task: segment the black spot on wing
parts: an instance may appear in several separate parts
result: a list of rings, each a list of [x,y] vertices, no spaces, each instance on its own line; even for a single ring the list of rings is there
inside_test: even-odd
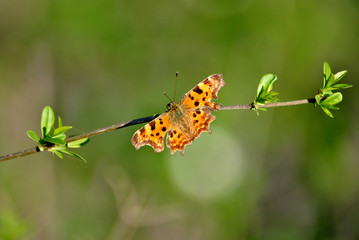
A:
[[[203,91],[204,90],[200,89],[198,85],[192,90],[195,92],[199,94],[201,94]]]
[[[149,123],[149,127],[150,125],[152,132],[155,128],[155,121],[153,121]]]

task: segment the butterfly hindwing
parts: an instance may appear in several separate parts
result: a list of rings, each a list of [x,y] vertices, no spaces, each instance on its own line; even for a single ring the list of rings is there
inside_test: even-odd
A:
[[[189,115],[192,122],[192,128],[194,133],[193,136],[193,140],[198,137],[200,136],[201,132],[206,131],[210,133],[211,133],[211,131],[209,127],[210,123],[216,119],[216,117],[215,116],[211,114],[211,110],[209,108],[205,107],[200,107],[195,110],[191,111]]]
[[[169,131],[167,135],[166,144],[167,147],[170,148],[172,154],[174,154],[177,150],[181,152],[182,155],[184,155],[184,150],[185,146],[191,143],[192,141],[189,136],[186,135],[177,125],[173,125],[171,129]]]

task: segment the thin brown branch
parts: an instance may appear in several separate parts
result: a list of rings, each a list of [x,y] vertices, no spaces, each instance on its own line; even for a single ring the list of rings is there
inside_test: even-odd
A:
[[[16,158],[21,157],[28,155],[33,154],[40,151],[38,147],[35,147],[33,148],[21,151],[14,153],[9,154],[1,156],[0,158],[0,162]]]
[[[90,132],[85,133],[72,137],[68,138],[64,141],[68,142],[66,143],[78,140],[83,138],[87,138],[104,133],[116,130],[122,128],[143,123],[149,122],[156,118],[158,114],[146,117],[132,120],[113,125],[95,130]],[[316,103],[314,98],[309,99],[305,99],[293,101],[283,102],[271,103],[263,105],[258,106],[258,108],[268,108],[272,107],[291,106],[312,103]],[[29,149],[18,152],[0,156],[0,162],[36,153],[41,151],[38,147],[34,147]],[[221,106],[219,110],[229,110],[250,109],[254,108],[252,104],[248,104],[244,105],[233,105]],[[44,151],[46,151],[52,147],[44,147]]]
[[[282,102],[270,103],[263,105],[256,106],[259,108],[269,108],[274,107],[291,106],[305,104],[311,103],[315,103],[315,98],[311,98],[309,99],[305,99],[292,101]],[[247,104],[243,105],[233,105],[221,106],[219,110],[230,110],[247,109],[251,110],[253,107],[253,105],[251,104]]]

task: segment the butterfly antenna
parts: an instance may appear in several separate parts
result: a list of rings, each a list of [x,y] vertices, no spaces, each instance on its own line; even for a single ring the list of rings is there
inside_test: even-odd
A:
[[[167,92],[163,92],[163,96],[164,95],[171,101],[169,102],[173,102],[171,98],[165,93]]]
[[[176,73],[175,85],[174,92],[174,100],[175,102],[176,94],[177,83],[178,75],[180,73],[176,72]]]

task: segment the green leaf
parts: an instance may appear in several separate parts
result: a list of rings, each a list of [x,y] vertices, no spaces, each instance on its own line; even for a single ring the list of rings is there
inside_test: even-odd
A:
[[[64,150],[63,152],[62,150],[62,153],[66,153],[67,154],[78,158],[84,162],[85,164],[86,162],[86,161],[83,157],[76,153],[68,150]]]
[[[327,81],[328,83],[331,73],[332,75],[330,67],[328,63],[329,62],[324,62],[323,65],[324,81],[323,87],[324,89],[327,85]]]
[[[348,84],[338,84],[334,85],[326,89],[327,90],[338,90],[352,87],[352,85]]]
[[[269,99],[273,99],[273,101],[278,101],[280,100],[274,97],[276,96],[280,93],[274,92],[269,92],[266,94],[266,98]]]
[[[38,144],[38,147],[41,152],[45,151],[44,150],[44,146],[43,146],[40,144]]]
[[[54,125],[55,120],[55,116],[53,111],[51,107],[49,106],[45,106],[42,112],[41,123],[41,128],[43,131],[43,137],[45,137],[50,132]]]
[[[60,116],[58,116],[58,125],[60,129],[63,125],[62,124],[62,120]]]
[[[66,139],[66,134],[62,133],[63,134],[60,134],[52,136],[52,138],[54,138],[64,140]]]
[[[320,103],[322,104],[320,105],[328,106],[332,106],[337,104],[341,102],[343,98],[341,93],[339,92],[337,92],[332,95],[328,97]]]
[[[50,149],[48,150],[51,151],[63,151],[67,149],[67,147],[65,146],[55,146]]]
[[[279,93],[273,92],[270,91],[273,89],[274,82],[277,80],[277,76],[273,74],[265,74],[261,79],[258,86],[257,91],[257,95],[253,102],[254,107],[257,108],[258,105],[263,105],[268,103],[279,102],[279,99],[275,97]],[[264,111],[266,110],[260,109]]]
[[[27,133],[28,136],[35,141],[39,143],[40,141],[40,139],[34,131],[28,130]]]
[[[252,109],[250,109],[256,112],[257,116],[259,116],[259,114],[258,109],[254,108]]]
[[[338,81],[346,75],[347,71],[348,70],[343,70],[345,71],[341,71],[337,73],[334,75],[335,81],[336,83]]]
[[[260,90],[258,85],[256,100],[254,101],[258,101],[261,97],[262,96],[264,91],[263,87],[260,88]]]
[[[51,137],[52,136],[54,135],[54,127],[53,126],[47,134],[47,135]]]
[[[328,77],[326,84],[326,88],[327,88],[334,84],[335,83],[335,79],[333,74],[332,73],[329,75],[329,79]]]
[[[277,76],[273,74],[265,74],[261,79],[258,86],[257,91],[257,97],[258,97],[264,92],[270,92],[272,90],[274,82],[277,80]]]
[[[322,94],[318,94],[322,97],[328,97],[332,95],[334,93],[332,91],[327,89],[323,89],[322,92]]]
[[[263,105],[265,103],[265,99],[261,98],[258,98],[254,100],[253,104],[256,108],[258,105]]]
[[[60,151],[52,151],[61,159],[63,159],[63,156]]]
[[[53,138],[45,137],[43,140],[43,141],[54,144],[61,145],[66,145],[66,142],[62,140],[57,138]]]
[[[324,62],[324,67],[323,65],[324,71],[324,79],[323,90],[327,89],[328,90],[338,90],[338,88],[333,88],[333,86],[332,85],[339,81],[342,78],[346,75],[347,71],[348,70],[341,71],[335,74],[335,75],[332,73],[328,63],[326,62]],[[346,85],[348,86],[344,88],[350,87],[352,85]]]
[[[46,132],[46,127],[42,127],[41,129],[42,137],[43,138],[47,135]]]
[[[64,133],[73,127],[69,126],[63,126],[61,127],[60,127],[54,130],[54,135],[58,135]]]
[[[338,92],[329,96],[323,100],[320,100],[321,98],[320,94],[315,96],[317,102],[321,107],[325,113],[329,116],[333,118],[333,116],[329,109],[331,109],[338,110],[339,108],[335,106],[333,106],[341,102],[343,98],[341,93],[339,92]]]
[[[333,117],[332,113],[328,110],[329,109],[323,106],[321,106],[321,107],[326,114],[330,117],[333,118]]]
[[[85,138],[81,139],[67,143],[67,146],[70,148],[79,148],[84,145],[88,143],[89,142],[89,138]]]
[[[340,108],[336,106],[332,105],[330,105],[329,104],[328,109],[339,110]]]

